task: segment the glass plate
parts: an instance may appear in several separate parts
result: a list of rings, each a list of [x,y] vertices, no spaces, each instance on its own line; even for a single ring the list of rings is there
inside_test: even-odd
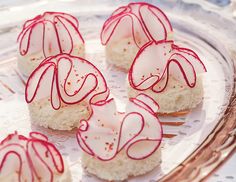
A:
[[[154,181],[158,180],[167,181],[185,181],[198,181],[206,178],[215,170],[232,154],[236,147],[235,139],[236,129],[236,125],[235,116],[236,112],[235,87],[235,49],[233,45],[236,41],[236,27],[232,25],[235,23],[226,11],[221,10],[216,6],[210,5],[204,1],[200,1],[202,4],[168,1],[156,4],[166,12],[173,25],[175,33],[175,40],[179,45],[188,47],[196,51],[204,62],[208,71],[203,77],[204,91],[204,98],[203,103],[186,115],[179,117],[159,117],[163,124],[164,132],[164,136],[162,150],[162,161],[161,165],[148,174],[138,177],[129,179],[129,181],[135,182],[140,181]],[[94,6],[90,7],[88,2],[79,3],[74,1],[67,2],[59,1],[48,2],[44,1],[25,5],[27,9],[20,6],[11,8],[7,11],[1,13],[10,18],[2,21],[0,27],[1,48],[0,55],[0,116],[1,120],[0,125],[1,130],[0,137],[0,141],[8,134],[17,130],[19,133],[27,135],[29,131],[39,131],[47,135],[50,141],[54,143],[68,162],[71,170],[74,181],[101,181],[93,176],[83,172],[80,163],[80,150],[75,137],[75,131],[69,132],[60,132],[42,128],[31,124],[27,107],[24,97],[25,78],[19,72],[16,66],[17,54],[17,45],[15,41],[23,20],[46,10],[55,11],[63,11],[71,13],[77,16],[80,22],[82,35],[84,35],[86,43],[87,59],[95,64],[102,72],[106,78],[113,97],[116,99],[119,108],[122,112],[124,104],[127,100],[125,84],[127,75],[110,66],[106,65],[104,53],[104,48],[100,45],[99,34],[103,23],[110,13],[119,5],[128,3],[124,1],[113,3],[103,0],[105,6],[98,3]],[[15,16],[20,13],[21,16]]]

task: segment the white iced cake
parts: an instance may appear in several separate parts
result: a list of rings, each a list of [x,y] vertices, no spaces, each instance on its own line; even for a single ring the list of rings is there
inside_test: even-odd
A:
[[[115,10],[112,14],[106,21],[103,26],[101,34],[101,40],[102,44],[106,46],[106,58],[108,63],[120,68],[123,70],[128,71],[139,49],[144,45],[150,41],[153,40],[157,41],[162,40],[168,40],[172,39],[172,27],[167,17],[159,8],[147,3],[141,2],[143,3],[131,3],[126,6],[122,6]]]
[[[45,12],[44,14],[36,16],[35,18],[26,21],[21,32],[18,37],[19,47],[18,63],[18,67],[22,74],[29,76],[34,69],[47,57],[54,56],[60,53],[67,53],[75,56],[84,57],[85,55],[85,50],[84,41],[78,29],[79,27],[79,23],[77,19],[73,16],[69,14],[60,12]]]
[[[77,134],[78,143],[83,151],[82,160],[82,167],[88,172],[95,175],[100,178],[110,181],[119,181],[128,179],[130,177],[141,175],[151,171],[161,163],[161,148],[160,146],[162,138],[162,127],[155,113],[157,112],[158,106],[156,102],[145,94],[140,94],[135,98],[131,98],[127,104],[125,112],[121,113],[117,111],[115,103],[113,99],[100,103],[92,105],[93,114],[89,119],[82,122]]]
[[[141,93],[145,93],[154,99],[160,105],[159,113],[164,113],[168,114],[189,110],[196,107],[200,103],[202,102],[204,91],[202,81],[202,73],[206,72],[206,68],[196,53],[189,49],[176,46],[173,41],[162,41],[156,42],[152,41],[145,45],[138,53],[129,71],[128,78],[129,83],[128,86],[128,93],[129,97],[134,97]]]
[[[16,132],[7,136],[0,144],[0,182],[13,182],[20,181],[29,182],[33,181],[38,182],[46,181],[51,182],[71,182],[71,174],[67,164],[63,159],[60,153],[53,144],[49,142],[46,136],[40,133],[36,132],[31,132],[28,138]]]
[[[37,69],[33,71],[28,80],[26,86],[26,91],[25,96],[30,113],[32,123],[48,128],[59,130],[71,130],[78,127],[81,120],[88,119],[92,111],[89,104],[101,101],[106,100],[109,94],[106,82],[103,76],[97,68],[87,60],[66,54],[59,54],[61,55],[54,56],[44,60]]]

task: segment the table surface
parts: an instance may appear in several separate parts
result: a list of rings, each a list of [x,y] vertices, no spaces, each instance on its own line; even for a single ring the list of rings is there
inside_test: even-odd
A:
[[[30,7],[33,3],[34,4],[33,6],[37,7],[47,3],[51,3],[53,8],[53,5],[55,5],[55,2],[62,2],[65,0],[56,0],[52,1],[42,0],[10,0],[6,1],[0,1],[0,27],[3,27],[5,25],[11,24],[12,18],[14,18],[14,21],[22,21],[26,15],[25,16],[22,10],[22,6],[26,7]],[[216,171],[207,181],[212,182],[236,182],[236,152],[229,160],[225,162],[225,164]],[[94,2],[95,1],[89,0],[77,0],[78,4],[79,2],[81,6],[90,6],[92,2],[93,5],[100,6],[101,6],[105,11],[107,6],[111,6],[115,3],[123,2],[122,0],[118,2],[118,1],[114,2],[110,0],[102,0]],[[212,4],[225,9],[230,7],[233,15],[234,11],[234,6],[236,10],[236,6],[233,3],[233,1],[227,0],[207,0],[208,2],[213,3]],[[1,49],[0,54],[4,52],[5,50],[6,52],[9,50],[4,49],[6,45],[5,44],[3,45],[0,41],[0,47]],[[19,14],[19,11],[22,11],[22,16],[16,17],[15,14],[17,11]],[[9,42],[14,41],[15,37],[13,36]],[[32,10],[32,14],[37,14],[37,13]],[[71,0],[68,2],[74,1],[76,0]],[[14,49],[17,47],[14,47],[10,49]],[[4,18],[7,16],[9,18]]]

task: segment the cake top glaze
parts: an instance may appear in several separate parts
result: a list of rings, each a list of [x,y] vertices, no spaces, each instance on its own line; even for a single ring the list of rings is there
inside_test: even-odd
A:
[[[45,98],[48,98],[51,102],[52,107],[56,110],[61,107],[61,102],[68,104],[75,104],[80,102],[85,101],[89,103],[94,103],[108,99],[109,94],[109,90],[107,86],[106,82],[101,72],[91,63],[85,59],[69,55],[70,54],[59,54],[59,55],[50,57],[45,59],[32,73],[29,78],[26,85],[25,96],[27,103]]]
[[[71,54],[74,48],[74,47],[80,45],[84,43],[84,41],[78,29],[79,27],[79,23],[77,19],[73,16],[69,14],[60,12],[46,12],[41,15],[39,15],[32,19],[28,20],[24,23],[23,28],[19,35],[17,40],[19,43],[19,51],[21,56],[30,55],[36,53],[42,53],[45,58],[51,56],[61,53],[66,53]]]
[[[195,52],[187,48],[183,48],[178,46],[172,41],[151,41],[142,47],[137,54],[133,62],[128,74],[129,83],[134,89],[142,91],[150,89],[154,92],[158,93],[164,91],[168,83],[169,76],[172,76],[184,84],[191,88],[195,87],[197,80],[197,74],[199,74],[207,71],[205,66],[198,56]]]
[[[22,181],[49,181],[53,182],[55,180],[55,176],[62,175],[64,172],[64,165],[63,160],[61,155],[54,145],[48,141],[48,138],[44,135],[40,133],[36,132],[31,132],[28,138],[16,132],[8,135],[0,144],[0,181],[4,179],[5,180],[10,179],[11,176],[15,175],[19,182]]]
[[[172,33],[172,27],[170,22],[167,17],[160,9],[153,5],[142,2],[137,3],[131,3],[126,6],[122,6],[115,10],[109,18],[107,19],[102,28],[101,34],[100,36],[102,44],[105,45],[112,40],[118,40],[122,38],[127,37],[133,36],[134,43],[140,48],[146,43],[153,40],[157,41],[162,40],[169,40]]]
[[[130,159],[137,160],[145,159],[154,153],[159,148],[162,138],[162,128],[158,119],[155,114],[159,107],[156,102],[145,94],[141,94],[134,98],[130,98],[127,104],[125,113],[121,113],[117,111],[114,99],[112,99],[92,105],[93,113],[89,119],[81,121],[81,125],[77,133],[77,139],[80,146],[84,152],[101,160],[102,161],[108,161],[114,159],[119,152],[123,150],[126,151],[126,154]]]

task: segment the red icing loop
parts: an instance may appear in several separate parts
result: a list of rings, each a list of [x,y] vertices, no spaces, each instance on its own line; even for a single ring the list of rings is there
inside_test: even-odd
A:
[[[61,105],[61,102],[68,104],[75,104],[84,101],[94,104],[94,103],[106,100],[109,95],[109,91],[105,80],[103,76],[99,70],[91,63],[84,59],[66,54],[59,54],[59,55],[47,58],[40,65],[30,76],[27,82],[26,86],[25,97],[28,104],[34,100],[45,98],[50,98],[51,104],[54,109],[59,109]]]
[[[126,6],[122,6],[115,10],[112,14],[106,21],[103,26],[100,37],[103,45],[105,45],[113,38],[119,39],[125,36],[129,36],[128,34],[132,35],[134,41],[139,48],[140,46],[139,42],[141,37],[142,41],[141,46],[144,44],[152,40],[158,41],[161,40],[168,40],[167,34],[172,32],[172,27],[166,15],[158,8],[150,4],[142,2],[143,3],[131,3]],[[131,32],[126,31],[131,29]],[[125,32],[121,31],[124,30]],[[126,19],[129,18],[129,20]]]
[[[43,15],[39,15],[32,19],[25,22],[23,26],[23,29],[16,40],[20,42],[19,49],[21,55],[23,56],[34,53],[38,52],[43,51],[44,57],[52,56],[61,53],[72,53],[75,45],[79,45],[85,43],[78,29],[79,25],[78,20],[72,15],[60,12],[45,12]]]
[[[136,56],[129,71],[128,77],[131,87],[137,90],[144,91],[142,90],[152,89],[153,92],[160,92],[164,91],[167,85],[170,75],[192,88],[196,85],[196,77],[197,73],[207,72],[205,66],[195,52],[189,49],[179,47],[172,42],[174,41],[158,41],[160,42],[151,41],[142,47]]]
[[[48,137],[41,133],[37,132],[30,132],[29,134],[30,138],[35,139],[37,139],[41,140],[48,141]]]
[[[55,173],[60,174],[64,173],[64,167],[63,160],[61,155],[54,145],[46,141],[47,137],[41,133],[35,132],[31,132],[29,138],[23,137],[25,136],[20,135],[16,133],[8,135],[0,144],[0,179],[1,179],[10,175],[16,174],[18,177],[18,181],[37,181],[38,178],[44,181],[49,181],[53,182]]]
[[[125,113],[121,113],[116,110],[115,103],[113,99],[108,100],[101,103],[92,105],[93,114],[90,117],[86,123],[86,127],[79,128],[77,134],[77,139],[79,144],[83,151],[90,155],[95,157],[103,161],[108,161],[114,159],[121,150],[125,150],[128,157],[135,160],[140,160],[146,158],[154,153],[158,149],[162,139],[162,128],[160,123],[153,110],[158,109],[158,104],[151,98],[144,94],[142,94],[136,97],[138,98],[133,98],[128,102],[127,107]]]

